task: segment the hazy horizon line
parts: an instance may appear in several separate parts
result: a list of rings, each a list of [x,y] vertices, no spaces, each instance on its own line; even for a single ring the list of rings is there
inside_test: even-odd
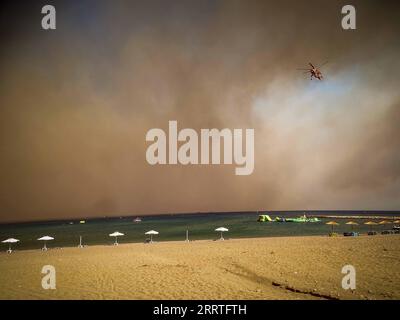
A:
[[[260,210],[238,211],[209,211],[187,212],[178,212],[152,213],[146,214],[112,215],[102,215],[90,217],[73,217],[66,217],[50,219],[26,220],[20,220],[8,221],[0,222],[0,226],[4,225],[15,224],[47,223],[66,221],[74,222],[75,221],[97,220],[104,219],[118,219],[140,217],[153,217],[170,215],[171,216],[185,215],[228,214],[240,214],[249,213],[249,214],[265,212],[266,213],[279,213],[283,214],[288,213],[305,212],[303,213],[312,212],[347,212],[370,213],[396,213],[400,214],[400,210],[361,209],[313,209],[309,210],[303,209],[298,209],[294,210]]]

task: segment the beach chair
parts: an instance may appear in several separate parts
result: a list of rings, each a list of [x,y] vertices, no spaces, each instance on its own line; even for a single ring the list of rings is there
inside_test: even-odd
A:
[[[357,232],[345,232],[344,231],[343,236],[351,236],[356,237],[354,236],[359,236],[359,233]]]

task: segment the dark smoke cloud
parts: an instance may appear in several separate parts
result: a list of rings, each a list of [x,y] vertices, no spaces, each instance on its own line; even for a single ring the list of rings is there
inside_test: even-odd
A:
[[[357,10],[357,31],[343,31],[340,26],[342,1],[135,1],[56,1],[58,24],[55,32],[40,31],[40,11],[42,0],[8,5],[2,12],[2,49],[0,55],[0,145],[2,152],[0,163],[0,221],[9,221],[153,213],[274,209],[400,209],[399,137],[400,77],[397,7],[393,1],[352,1]],[[250,176],[234,176],[234,166],[149,166],[145,159],[145,133],[152,128],[167,128],[169,120],[178,120],[179,128],[255,128],[255,172]],[[326,79],[318,84],[295,69],[305,67],[308,62],[322,63],[330,61],[323,69]],[[3,12],[21,12],[18,20]]]

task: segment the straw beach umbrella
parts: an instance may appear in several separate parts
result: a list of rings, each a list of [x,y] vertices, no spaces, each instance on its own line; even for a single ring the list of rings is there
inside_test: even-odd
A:
[[[229,231],[229,229],[222,227],[218,227],[220,228],[215,229],[215,231],[220,232],[220,240],[224,240],[223,236],[223,232],[225,232]]]
[[[46,244],[47,244],[47,240],[48,241],[54,240],[54,238],[50,236],[44,236],[42,237],[37,239],[37,240],[42,241],[44,241],[44,247],[43,245],[42,251],[46,251],[48,250]]]
[[[370,231],[372,231],[372,226],[377,225],[379,224],[377,223],[372,221],[369,221],[364,223],[365,225],[369,225],[370,227]]]
[[[154,230],[151,230],[147,232],[146,231],[145,235],[150,235],[150,243],[154,242],[153,241],[152,239],[153,235],[157,235],[160,233]]]
[[[108,235],[111,237],[115,237],[115,240],[114,245],[118,245],[117,237],[120,236],[124,236],[124,234],[117,231]]]
[[[20,241],[19,240],[14,238],[11,238],[7,239],[1,242],[4,243],[8,243],[9,245],[9,250],[8,248],[7,253],[11,253],[12,252],[11,245],[12,243],[16,243]]]
[[[340,224],[335,221],[331,221],[326,223],[327,225],[331,225],[331,231],[333,234],[334,230],[334,226],[336,226]]]
[[[354,225],[358,225],[358,223],[351,221],[350,221],[345,224],[347,225],[351,225],[351,230],[353,230]]]

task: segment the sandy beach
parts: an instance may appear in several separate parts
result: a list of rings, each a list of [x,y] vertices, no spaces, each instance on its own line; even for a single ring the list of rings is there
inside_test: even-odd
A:
[[[118,246],[93,246],[82,249],[74,248],[52,249],[44,253],[38,250],[17,251],[11,254],[0,253],[0,299],[400,299],[400,235],[364,237],[353,238],[299,237],[243,239],[235,239],[223,241],[163,242],[148,244],[122,244]],[[41,271],[44,265],[53,265],[56,269],[56,290],[44,290],[41,285],[42,276]],[[356,290],[342,290],[342,266],[352,264],[356,269]]]

